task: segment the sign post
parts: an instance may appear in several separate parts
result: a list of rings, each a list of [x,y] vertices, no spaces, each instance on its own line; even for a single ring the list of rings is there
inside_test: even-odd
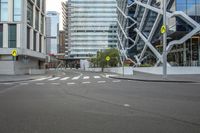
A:
[[[163,35],[163,78],[166,79],[167,77],[167,54],[166,50],[167,38],[167,24],[166,20],[167,22],[166,13],[166,0],[163,0],[163,26],[161,28],[161,32]]]

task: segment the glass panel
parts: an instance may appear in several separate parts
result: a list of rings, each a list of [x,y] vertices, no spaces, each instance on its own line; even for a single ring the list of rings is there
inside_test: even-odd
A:
[[[14,24],[10,24],[8,28],[8,47],[11,48],[16,48],[16,25]]]
[[[40,11],[36,10],[35,21],[35,27],[38,31],[39,29],[39,12]]]
[[[27,49],[30,49],[30,29],[31,28],[27,27]]]
[[[32,26],[33,26],[33,6],[28,0],[27,11],[27,23]]]
[[[3,25],[1,23],[0,28],[0,48],[4,47],[3,46]]]
[[[14,8],[13,12],[14,16],[12,17],[14,17],[14,21],[20,21],[21,19],[21,3],[22,5],[21,0],[14,0],[14,4],[13,7],[14,5],[13,9]]]
[[[1,9],[0,13],[1,12],[0,16],[1,16],[0,20],[3,21],[8,21],[8,1],[6,0],[1,0],[0,3],[0,11]]]
[[[36,51],[36,36],[37,34],[34,30],[33,43],[33,50]]]

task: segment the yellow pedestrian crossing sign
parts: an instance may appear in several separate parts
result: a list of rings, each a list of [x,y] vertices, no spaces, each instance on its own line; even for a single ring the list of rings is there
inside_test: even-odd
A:
[[[14,51],[13,49],[11,53],[13,57],[16,57],[17,55],[17,50],[14,49]]]
[[[106,56],[106,61],[110,61],[110,56]]]
[[[164,24],[161,28],[161,32],[163,35],[166,31],[166,26]]]

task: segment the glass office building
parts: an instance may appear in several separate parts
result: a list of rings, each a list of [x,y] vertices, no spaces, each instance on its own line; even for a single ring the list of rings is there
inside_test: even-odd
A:
[[[161,27],[163,22],[162,21],[163,16],[162,13],[162,0],[150,0],[152,1],[144,0],[117,0],[118,12],[118,43],[119,47],[126,59],[130,59],[134,62],[135,66],[139,66],[143,64],[147,64],[151,66],[162,66],[163,58],[163,54],[162,35],[160,32]],[[168,63],[169,66],[200,66],[200,4],[200,0],[167,0],[167,9],[168,15],[167,22],[168,26],[167,39],[168,47],[167,45]]]
[[[47,53],[49,55],[56,55],[58,53],[58,49],[59,37],[58,39],[59,33],[59,13],[55,11],[48,11],[46,14],[46,25],[48,28],[46,30],[46,37]]]
[[[97,50],[98,51],[102,49],[106,49],[109,47],[116,47],[117,39],[116,35],[117,25],[116,1],[117,0],[69,0],[68,3],[69,9],[68,7],[69,15],[69,41],[69,58],[76,59],[86,59],[93,56],[97,54]]]

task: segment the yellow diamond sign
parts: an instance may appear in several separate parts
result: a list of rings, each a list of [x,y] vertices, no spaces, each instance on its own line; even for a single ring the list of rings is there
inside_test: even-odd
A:
[[[14,51],[13,49],[11,53],[13,57],[16,57],[17,55],[17,50],[14,49]]]
[[[163,35],[166,31],[166,26],[164,24],[161,28],[161,32]]]
[[[106,61],[110,61],[110,56],[106,56]]]

